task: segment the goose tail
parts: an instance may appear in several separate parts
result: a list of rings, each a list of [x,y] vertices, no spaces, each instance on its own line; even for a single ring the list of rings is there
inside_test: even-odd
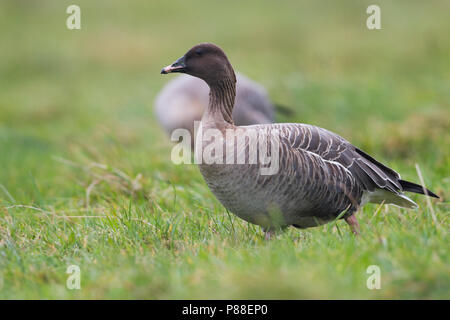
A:
[[[399,180],[400,184],[404,191],[406,191],[419,194],[423,194],[431,197],[438,198],[440,197],[436,195],[436,194],[422,186],[418,184],[413,183],[408,181],[403,180]]]

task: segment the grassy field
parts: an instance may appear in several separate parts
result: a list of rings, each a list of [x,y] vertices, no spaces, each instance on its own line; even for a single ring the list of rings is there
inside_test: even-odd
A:
[[[66,29],[66,7],[75,1],[10,1],[0,3],[0,299],[56,299],[103,298],[172,299],[212,298],[279,299],[450,298],[449,210],[450,164],[450,80],[449,1],[377,1],[381,8],[382,30],[369,31],[365,25],[366,9],[373,1],[208,1],[76,1],[82,11],[82,30]],[[194,165],[175,166],[170,160],[171,144],[153,116],[153,99],[170,77],[159,76],[160,68],[172,62],[193,45],[207,40],[223,46],[235,68],[266,86],[273,100],[296,109],[294,118],[278,117],[279,121],[311,123],[335,131],[401,173],[404,179],[420,182],[414,165],[418,163],[427,186],[442,197],[427,204],[425,197],[411,195],[421,208],[407,211],[395,207],[368,205],[358,214],[363,235],[355,240],[343,221],[305,230],[290,229],[270,242],[264,241],[262,231],[226,212],[207,187]],[[78,265],[81,271],[81,290],[66,289],[67,266]],[[366,285],[368,266],[377,264],[381,271],[381,290],[369,290]]]

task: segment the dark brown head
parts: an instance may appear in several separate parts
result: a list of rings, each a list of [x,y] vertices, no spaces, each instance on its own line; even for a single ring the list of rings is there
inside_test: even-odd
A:
[[[202,79],[211,86],[220,81],[225,80],[230,80],[236,81],[235,75],[232,67],[227,57],[221,48],[211,43],[202,43],[191,48],[184,56],[180,58],[171,65],[165,67],[161,70],[161,74],[175,73],[176,72],[185,73]]]

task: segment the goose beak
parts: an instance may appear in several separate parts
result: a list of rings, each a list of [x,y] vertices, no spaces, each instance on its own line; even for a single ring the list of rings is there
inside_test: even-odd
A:
[[[165,67],[161,70],[161,74],[176,73],[176,72],[180,73],[185,71],[186,66],[185,65],[185,58],[184,56],[180,58],[171,65]]]

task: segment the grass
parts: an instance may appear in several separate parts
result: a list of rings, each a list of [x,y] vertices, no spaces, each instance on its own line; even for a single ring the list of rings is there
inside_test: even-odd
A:
[[[69,32],[65,27],[67,1],[10,2],[0,4],[2,49],[0,53],[0,284],[0,299],[51,299],[110,298],[166,299],[209,298],[295,299],[328,298],[448,299],[450,295],[448,228],[450,172],[450,84],[449,3],[442,1],[378,1],[382,11],[382,30],[370,31],[365,27],[365,10],[371,1],[308,2],[238,1],[221,2],[175,1],[169,3],[142,1],[78,1],[82,11],[82,30]],[[395,207],[368,205],[358,214],[363,235],[355,240],[343,221],[307,230],[290,229],[270,242],[264,241],[261,230],[227,213],[206,186],[195,166],[176,166],[170,162],[171,145],[153,117],[153,98],[169,78],[158,75],[160,68],[176,59],[197,42],[212,41],[224,47],[235,68],[265,85],[274,101],[294,107],[296,116],[277,120],[311,123],[335,131],[403,174],[404,179],[420,182],[415,166],[417,162],[427,186],[442,197],[428,204],[423,196],[412,195],[421,208],[407,211]],[[74,264],[81,268],[81,290],[66,289],[67,267]],[[366,286],[368,266],[379,265],[381,272],[381,290],[369,290]]]

